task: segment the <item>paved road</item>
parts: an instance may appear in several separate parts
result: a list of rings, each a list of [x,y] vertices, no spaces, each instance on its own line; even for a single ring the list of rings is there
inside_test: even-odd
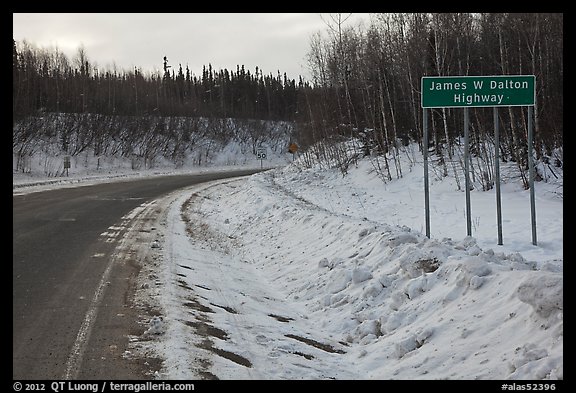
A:
[[[117,244],[98,240],[101,234],[138,206],[180,188],[212,180],[247,175],[257,172],[253,170],[210,174],[169,176],[70,188],[13,196],[13,380],[45,379],[145,379],[143,364],[125,361],[115,336],[122,335],[126,341],[126,324],[120,324],[110,315],[121,315],[126,322],[135,319],[134,311],[128,307],[129,278],[137,273],[136,267],[128,264],[110,269],[109,256]],[[93,313],[92,334],[85,332],[86,318]],[[88,342],[80,357],[77,346],[85,337]],[[99,303],[95,310],[93,301],[101,291]],[[107,312],[98,312],[100,307]]]

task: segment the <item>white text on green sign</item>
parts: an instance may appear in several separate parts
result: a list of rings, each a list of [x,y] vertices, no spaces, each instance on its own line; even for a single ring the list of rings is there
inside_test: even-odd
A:
[[[422,108],[463,107],[528,106],[533,106],[535,102],[535,75],[504,75],[502,76],[479,76],[437,77],[422,77],[421,83],[422,93]]]

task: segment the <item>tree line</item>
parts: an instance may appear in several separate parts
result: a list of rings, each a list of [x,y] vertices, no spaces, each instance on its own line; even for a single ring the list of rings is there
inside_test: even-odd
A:
[[[69,58],[57,48],[39,48],[32,44],[13,40],[13,143],[14,171],[31,172],[31,157],[39,152],[49,155],[78,157],[89,152],[96,157],[114,156],[130,160],[133,169],[152,168],[160,157],[170,161],[178,168],[187,162],[196,165],[204,165],[210,162],[213,155],[233,141],[242,149],[255,154],[261,143],[276,153],[287,149],[296,109],[297,82],[278,71],[276,76],[266,75],[257,66],[253,74],[243,66],[237,66],[236,72],[225,69],[215,71],[210,64],[204,67],[200,76],[192,75],[188,67],[179,66],[175,69],[170,65],[167,56],[160,60],[164,71],[144,73],[137,67],[132,70],[102,69],[90,60],[84,48],[80,47],[73,58]],[[50,176],[58,176],[64,173],[62,168],[47,159],[43,171]]]
[[[13,116],[15,121],[40,112],[71,113],[90,113],[125,116],[180,116],[257,119],[268,120],[293,120],[296,109],[296,81],[288,78],[286,74],[266,75],[257,66],[253,73],[239,65],[235,72],[224,69],[215,71],[210,64],[203,67],[202,76],[192,75],[187,65],[184,69],[180,63],[176,70],[169,65],[166,57],[158,62],[163,65],[163,71],[144,73],[137,66],[133,70],[101,69],[90,61],[85,49],[81,46],[71,60],[57,48],[38,48],[25,41],[18,43],[13,39]]]
[[[13,118],[16,122],[48,112],[155,118],[179,117],[229,118],[289,121],[294,125],[291,138],[316,158],[334,162],[345,174],[349,165],[364,154],[373,157],[377,171],[385,181],[403,175],[398,156],[407,143],[422,141],[421,77],[425,76],[476,75],[536,75],[536,104],[534,108],[534,150],[536,157],[554,166],[562,166],[563,126],[563,14],[553,13],[373,13],[368,24],[349,25],[346,15],[336,14],[326,21],[326,31],[311,36],[307,58],[312,77],[310,81],[290,79],[286,74],[266,75],[258,68],[252,73],[239,65],[235,71],[225,70],[215,71],[209,63],[200,76],[192,75],[187,67],[172,67],[164,56],[163,71],[145,74],[140,70],[98,69],[82,47],[71,60],[57,49],[39,49],[25,42],[13,43]],[[429,129],[430,152],[441,168],[441,177],[453,172],[457,180],[462,172],[463,110],[451,108],[431,109]],[[472,108],[470,112],[471,161],[484,189],[492,188],[494,174],[493,108]],[[516,164],[527,187],[527,107],[502,107],[498,112],[500,127],[500,158]],[[342,148],[341,141],[352,141],[353,148]],[[163,127],[151,127],[161,133]]]
[[[353,26],[347,23],[347,15],[337,14],[326,20],[327,35],[317,34],[312,37],[308,60],[313,76],[312,85],[301,88],[300,95],[305,97],[298,118],[298,137],[303,145],[316,145],[316,155],[337,160],[344,173],[350,162],[350,156],[333,153],[343,148],[326,142],[352,137],[364,139],[357,148],[346,150],[354,156],[376,152],[383,179],[401,176],[402,170],[398,165],[399,147],[411,141],[422,141],[421,76],[480,75],[536,75],[536,104],[534,108],[534,140],[536,157],[547,161],[553,155],[555,165],[561,165],[563,138],[563,14],[524,13],[388,13],[373,14],[369,24]],[[450,170],[461,174],[461,163],[454,162],[455,153],[460,148],[463,135],[463,111],[458,108],[432,109],[429,127],[431,150],[446,176]],[[527,107],[502,107],[498,113],[501,131],[500,155],[503,160],[517,162],[526,185],[527,153]],[[471,149],[484,188],[491,188],[493,174],[493,141],[493,108],[475,108],[470,110]]]

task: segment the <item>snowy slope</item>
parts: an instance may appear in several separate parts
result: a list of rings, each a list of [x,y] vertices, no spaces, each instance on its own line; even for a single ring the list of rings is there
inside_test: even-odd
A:
[[[345,177],[335,170],[305,169],[294,164],[243,179],[223,181],[187,190],[171,201],[157,240],[157,263],[145,267],[138,298],[155,306],[161,315],[163,328],[148,341],[134,340],[134,351],[153,352],[165,358],[164,369],[155,376],[160,379],[503,379],[563,379],[563,200],[557,184],[537,183],[538,246],[531,245],[528,193],[512,182],[503,185],[504,246],[496,246],[494,192],[472,192],[473,237],[465,237],[464,193],[457,191],[450,178],[431,180],[431,238],[424,237],[422,162],[406,165],[403,177],[385,184],[372,173],[370,163],[364,160]]]

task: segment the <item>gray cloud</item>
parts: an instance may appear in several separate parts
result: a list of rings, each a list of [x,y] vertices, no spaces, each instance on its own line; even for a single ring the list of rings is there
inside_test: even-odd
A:
[[[79,47],[83,45],[90,60],[102,68],[111,68],[113,63],[122,70],[140,66],[144,72],[161,70],[163,57],[167,56],[170,63],[176,70],[179,64],[190,67],[191,72],[199,76],[203,65],[211,64],[215,70],[223,68],[235,70],[237,65],[243,65],[252,73],[257,65],[266,74],[286,73],[291,78],[296,78],[300,75],[307,76],[305,56],[309,49],[309,37],[317,32],[326,30],[326,25],[319,14],[309,13],[158,13],[88,13],[84,14],[64,13],[48,13],[44,14],[13,14],[13,36],[18,42],[24,39],[39,47],[57,47],[69,57],[75,56]],[[357,14],[349,23],[355,26],[360,19],[368,20],[368,14]]]

